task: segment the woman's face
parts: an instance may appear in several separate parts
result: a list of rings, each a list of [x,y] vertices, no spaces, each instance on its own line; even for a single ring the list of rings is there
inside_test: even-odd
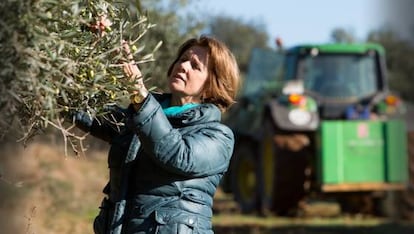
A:
[[[201,96],[203,89],[203,87],[208,77],[208,52],[206,48],[198,46],[193,46],[184,52],[174,65],[168,78],[170,90],[174,98],[178,98],[181,102],[181,104],[188,103],[201,103]]]

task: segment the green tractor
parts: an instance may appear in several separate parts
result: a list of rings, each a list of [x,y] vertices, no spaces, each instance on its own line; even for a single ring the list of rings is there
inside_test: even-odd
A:
[[[235,131],[236,143],[230,167],[223,183],[223,190],[233,193],[235,199],[244,212],[270,212],[282,215],[290,214],[298,208],[300,202],[310,198],[336,198],[344,209],[363,209],[363,205],[354,201],[356,196],[361,198],[375,194],[387,194],[387,191],[396,191],[405,189],[408,179],[406,127],[402,117],[405,109],[402,100],[390,92],[387,85],[385,58],[385,51],[381,45],[369,44],[337,44],[301,45],[281,51],[253,49],[248,72],[244,83],[244,87],[236,105],[229,112],[223,121]]]

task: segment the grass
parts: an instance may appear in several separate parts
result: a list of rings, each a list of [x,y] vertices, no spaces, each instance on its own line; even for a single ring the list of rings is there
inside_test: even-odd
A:
[[[223,214],[225,215],[215,215],[213,218],[213,224],[216,226],[260,226],[266,228],[289,226],[333,226],[337,225],[346,226],[372,226],[384,224],[389,223],[389,220],[383,219],[382,218],[350,217],[345,216],[333,218],[301,218],[279,217],[262,217],[250,215],[232,214],[234,215]]]

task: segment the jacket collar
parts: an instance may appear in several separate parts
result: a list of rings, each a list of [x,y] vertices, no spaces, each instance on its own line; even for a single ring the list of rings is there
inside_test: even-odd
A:
[[[218,107],[213,104],[209,103],[204,103],[199,105],[189,108],[177,114],[171,116],[167,116],[171,123],[175,125],[175,124],[182,125],[192,125],[201,123],[214,122],[221,122],[221,113]],[[157,101],[161,103],[171,98],[171,94],[167,93],[168,94],[153,94]]]

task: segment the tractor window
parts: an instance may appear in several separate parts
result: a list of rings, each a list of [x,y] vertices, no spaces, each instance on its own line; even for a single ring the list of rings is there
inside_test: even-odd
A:
[[[372,94],[376,92],[378,88],[377,70],[376,69],[375,57],[371,55],[341,54],[322,54],[314,57],[308,56],[303,58],[299,63],[299,72],[304,80],[305,88],[326,97],[347,98],[352,97],[361,98]]]
[[[284,76],[286,81],[287,80],[296,79],[295,75],[297,56],[294,54],[287,54],[286,57],[286,70]],[[300,78],[302,71],[303,73],[302,69],[299,69],[298,75]]]
[[[270,92],[274,93],[281,89],[280,81],[281,77],[282,67],[284,59],[284,55],[278,52],[271,50],[258,49],[254,49],[252,52],[248,68],[248,72],[243,83],[243,87],[242,94],[246,96],[254,95],[259,92]]]

